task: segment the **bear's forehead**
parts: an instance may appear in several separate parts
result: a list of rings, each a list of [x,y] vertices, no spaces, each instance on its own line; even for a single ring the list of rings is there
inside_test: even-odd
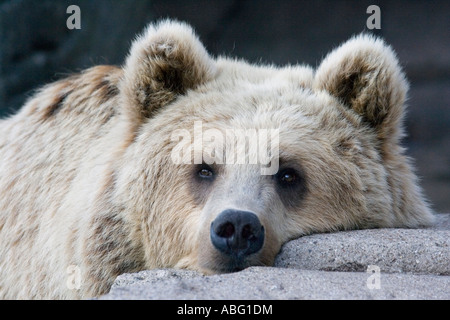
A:
[[[225,134],[226,130],[279,129],[280,146],[298,148],[302,145],[310,145],[319,142],[326,144],[333,143],[337,140],[348,140],[348,136],[358,137],[361,122],[358,115],[344,106],[335,98],[323,91],[316,91],[312,89],[313,71],[307,67],[300,66],[284,68],[253,66],[241,61],[231,61],[225,60],[219,63],[218,74],[215,79],[187,92],[161,111],[158,117],[154,118],[155,125],[163,130],[170,128],[187,129],[193,136],[195,124],[201,122],[201,130],[216,129]]]
[[[257,129],[270,129],[279,128],[280,132],[287,131],[309,130],[313,133],[322,130],[333,131],[335,126],[352,128],[358,120],[356,115],[352,115],[351,111],[342,106],[337,99],[324,92],[316,92],[295,82],[289,77],[269,77],[262,81],[255,82],[241,77],[223,80],[219,79],[206,84],[182,97],[173,104],[168,113],[179,117],[186,123],[197,121],[202,121],[204,126],[224,130],[228,128]],[[279,70],[280,73],[285,74],[285,70]]]

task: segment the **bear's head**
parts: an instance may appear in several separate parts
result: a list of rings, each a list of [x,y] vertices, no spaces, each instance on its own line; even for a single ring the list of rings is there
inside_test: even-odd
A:
[[[402,122],[407,83],[392,49],[381,40],[368,35],[356,36],[331,52],[315,70],[307,66],[262,66],[223,57],[214,58],[209,55],[189,26],[177,22],[166,21],[150,26],[135,40],[125,64],[120,88],[127,139],[120,171],[115,178],[117,193],[129,213],[128,220],[135,226],[135,236],[142,243],[147,267],[182,267],[211,272],[227,272],[253,265],[270,265],[284,242],[308,233],[376,227],[413,227],[430,224],[432,217],[399,142],[403,135]]]

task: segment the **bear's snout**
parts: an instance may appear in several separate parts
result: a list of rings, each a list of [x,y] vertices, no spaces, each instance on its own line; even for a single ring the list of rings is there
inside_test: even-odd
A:
[[[211,223],[210,234],[210,238],[213,245],[218,251],[230,257],[238,263],[243,263],[246,257],[259,251],[263,247],[265,235],[265,230],[257,216],[253,212],[234,210],[229,210],[222,211],[215,220]]]

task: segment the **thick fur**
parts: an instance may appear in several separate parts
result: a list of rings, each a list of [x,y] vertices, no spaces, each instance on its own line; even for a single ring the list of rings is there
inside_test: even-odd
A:
[[[308,233],[360,228],[425,226],[432,223],[433,217],[422,195],[409,161],[399,143],[403,133],[402,122],[408,85],[393,50],[381,40],[365,35],[354,37],[330,53],[316,70],[306,66],[275,67],[255,65],[223,57],[215,59],[209,56],[190,27],[181,23],[166,21],[150,26],[134,42],[123,67],[98,66],[44,87],[37,92],[17,114],[0,122],[0,298],[86,298],[106,293],[117,275],[149,268],[167,267],[188,268],[210,273],[223,271],[223,262],[209,241],[209,227],[216,216],[226,208],[246,209],[256,213],[265,228],[266,239],[260,252],[249,258],[248,265],[270,265],[284,242]],[[290,195],[288,199],[276,192],[272,177],[260,175],[256,165],[226,165],[219,167],[217,179],[208,186],[195,184],[193,165],[176,165],[171,160],[171,153],[177,142],[170,138],[176,128],[193,131],[194,120],[203,122],[203,129],[213,128],[223,132],[229,128],[280,129],[280,163],[290,163],[304,172],[302,194]],[[76,266],[80,270],[81,288],[68,287],[69,266]]]

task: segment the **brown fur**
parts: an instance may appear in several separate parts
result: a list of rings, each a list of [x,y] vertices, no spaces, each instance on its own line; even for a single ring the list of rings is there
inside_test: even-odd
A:
[[[248,258],[247,265],[270,265],[284,242],[308,233],[360,228],[389,227],[416,227],[430,224],[433,217],[422,195],[408,158],[399,143],[403,135],[402,121],[408,84],[392,50],[380,40],[367,36],[357,36],[330,53],[316,71],[303,65],[281,68],[248,64],[243,61],[210,57],[188,25],[167,21],[149,27],[135,41],[123,67],[98,66],[44,87],[35,94],[17,114],[0,122],[0,298],[86,298],[106,293],[117,275],[149,268],[169,267],[194,269],[209,273],[227,271],[227,262],[209,242],[209,227],[220,212],[230,208],[255,212],[265,229],[265,240],[262,249]],[[195,179],[197,166],[173,163],[171,155],[178,141],[170,139],[177,128],[193,134],[194,121],[202,120],[203,130],[214,129],[224,133],[227,129],[280,129],[279,168],[290,166],[297,169],[301,185],[293,191],[281,191],[274,182],[274,176],[260,175],[259,165],[214,165],[216,176],[208,185]],[[80,269],[81,287],[72,289],[67,285],[69,265]],[[218,141],[208,141],[203,146],[213,146]]]

